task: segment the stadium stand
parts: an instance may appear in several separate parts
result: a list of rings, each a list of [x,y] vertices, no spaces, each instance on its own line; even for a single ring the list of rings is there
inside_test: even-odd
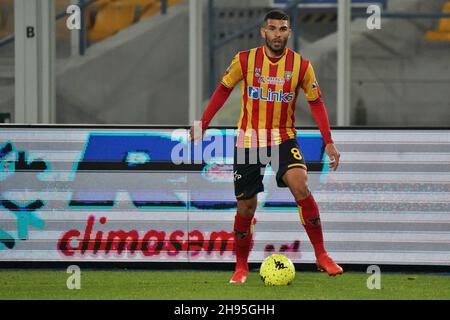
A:
[[[0,123],[8,122],[7,119],[11,119],[11,109],[5,106],[11,105],[10,101],[13,96],[14,90],[14,64],[13,66],[14,47],[11,45],[1,48],[0,49]],[[0,0],[0,41],[8,37],[13,33],[14,27],[14,18],[13,14],[14,0]]]
[[[107,38],[128,27],[134,23],[141,20],[146,19],[155,15],[161,11],[161,0],[97,0],[87,8],[87,14],[86,25],[88,30],[87,37],[89,41],[98,41]],[[167,6],[169,7],[184,2],[181,0],[167,0]]]
[[[9,35],[13,32],[14,19],[12,14],[13,10],[13,0],[0,0],[0,39],[1,39]]]
[[[127,1],[117,1],[101,0],[94,3],[98,8],[92,28],[88,30],[87,36],[89,41],[97,41],[108,37],[129,26],[133,23],[135,6]]]
[[[147,18],[151,17],[160,12],[161,8],[161,1],[157,0],[149,0],[151,1],[145,0],[133,0],[131,1],[144,2],[148,2],[143,8],[143,9],[139,18],[139,20],[143,20]],[[167,0],[167,5],[168,7],[176,5],[184,1],[182,0]]]
[[[429,31],[426,34],[426,39],[429,41],[450,41],[450,18],[441,18],[438,23],[438,27],[437,30]],[[442,12],[445,13],[450,13],[450,0],[443,5]]]
[[[142,13],[140,17],[140,20],[142,20],[153,16],[159,12],[160,10],[160,2],[158,1],[148,1],[149,3],[143,7]]]
[[[152,124],[161,123],[178,124],[186,122],[187,111],[168,113],[166,109],[158,107],[165,105],[167,97],[171,96],[178,110],[187,110],[186,86],[188,71],[187,57],[188,39],[188,10],[187,1],[168,1],[168,15],[159,14],[160,0],[98,0],[91,8],[86,20],[87,30],[93,30],[102,8],[97,7],[99,3],[125,2],[134,7],[134,17],[128,28],[122,32],[115,31],[88,48],[86,58],[70,55],[70,33],[65,26],[65,19],[58,20],[57,28],[63,28],[67,40],[63,45],[57,42],[58,123],[139,123]],[[429,41],[424,37],[428,30],[448,30],[448,19],[383,19],[381,30],[367,30],[365,19],[359,18],[352,22],[352,81],[354,125],[425,125],[429,123],[442,126],[448,118],[447,88],[449,81],[448,63],[442,57],[448,53],[448,41]],[[299,39],[300,51],[315,63],[315,70],[324,93],[330,119],[334,124],[336,97],[336,22],[329,11],[305,9],[299,11]],[[254,0],[253,7],[242,1],[217,1],[215,37],[217,41],[226,40],[229,36],[247,26],[257,23],[267,8]],[[0,112],[11,112],[14,96],[14,43],[0,47]],[[259,29],[254,29],[223,45],[216,53],[215,71],[219,77],[235,53],[260,44]],[[393,0],[389,2],[389,10],[395,12],[433,13],[448,9],[447,5],[450,1],[437,0],[432,2]],[[239,113],[240,93],[236,89],[212,125],[234,125]],[[306,111],[301,109],[305,104],[299,100],[298,125],[314,125],[313,120]],[[71,0],[55,0],[62,10]],[[98,82],[103,84],[103,90],[90,91]],[[434,113],[423,113],[424,104],[433,109]],[[124,104],[133,108],[133,112],[123,113]],[[14,0],[0,0],[0,5],[7,3],[13,4]],[[205,79],[209,71],[206,59],[204,69]],[[177,55],[167,55],[167,50],[174,51]],[[402,112],[405,108],[409,110],[406,117]],[[173,95],[173,88],[177,88],[177,94]],[[383,115],[394,112],[389,118]],[[14,23],[10,12],[10,24]],[[205,88],[205,100],[209,94]],[[205,25],[205,35],[209,26]],[[174,7],[169,7],[184,2]]]
[[[56,40],[57,42],[66,41],[70,41],[70,32],[67,28],[65,19],[56,20],[55,25]],[[66,12],[67,8],[71,4],[70,0],[56,0],[55,3],[55,13],[57,14],[62,12]]]

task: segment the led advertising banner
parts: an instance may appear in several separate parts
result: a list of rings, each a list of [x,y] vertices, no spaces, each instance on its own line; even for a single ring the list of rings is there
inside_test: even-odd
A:
[[[90,128],[38,126],[34,127],[4,126],[0,128],[0,261],[221,262],[234,262],[232,229],[236,207],[233,186],[234,174],[232,168],[236,130],[221,129],[209,130],[202,144],[195,145],[187,140],[187,129],[119,128],[97,127]],[[334,140],[341,153],[341,163],[337,172],[329,172],[322,138],[317,130],[300,130],[297,138],[308,168],[309,185],[319,206],[327,250],[338,263],[365,264],[450,265],[450,130],[366,130],[342,129],[333,131]],[[297,263],[314,263],[315,259],[312,247],[300,222],[296,205],[288,190],[277,187],[273,170],[269,165],[264,178],[265,191],[259,194],[250,262],[260,262],[270,253],[283,252]]]

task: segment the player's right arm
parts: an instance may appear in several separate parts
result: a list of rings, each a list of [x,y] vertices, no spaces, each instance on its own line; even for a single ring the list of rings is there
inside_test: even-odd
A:
[[[240,52],[234,56],[234,57],[230,65],[226,71],[220,83],[213,94],[206,108],[203,113],[200,123],[191,127],[190,132],[190,138],[196,142],[202,139],[204,133],[215,115],[225,103],[234,88],[243,78],[243,74],[240,61]]]

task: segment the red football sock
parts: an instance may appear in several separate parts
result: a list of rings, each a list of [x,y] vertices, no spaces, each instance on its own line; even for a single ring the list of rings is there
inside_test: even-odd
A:
[[[249,218],[242,217],[238,212],[235,216],[234,227],[235,234],[234,237],[235,241],[236,261],[236,269],[244,268],[248,270],[248,265],[247,263],[251,245],[252,239],[252,229],[251,225],[253,217]],[[236,235],[236,232],[241,233],[245,233],[245,236],[243,237]]]
[[[310,240],[315,252],[316,258],[321,254],[326,252],[324,245],[322,226],[320,220],[319,210],[314,198],[311,193],[307,198],[297,201],[301,223],[302,223]]]

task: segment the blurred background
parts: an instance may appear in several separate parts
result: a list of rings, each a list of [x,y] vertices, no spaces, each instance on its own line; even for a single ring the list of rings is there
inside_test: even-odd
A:
[[[267,11],[273,7],[285,8],[293,17],[294,36],[289,44],[313,63],[332,125],[383,126],[450,126],[450,0],[406,0],[352,1],[349,27],[350,61],[348,119],[338,124],[338,14],[337,1],[323,0],[286,1],[280,0],[75,0],[0,0],[0,122],[79,124],[149,124],[186,126],[199,118],[221,76],[236,53],[262,44],[259,32],[260,22]],[[235,126],[240,112],[239,90],[235,89],[232,95],[211,124]],[[368,30],[366,8],[371,2],[382,7],[381,29]],[[298,101],[296,115],[297,125],[315,125],[303,96]],[[70,15],[66,10],[73,3],[81,8],[81,30],[69,30],[66,23]],[[36,22],[36,43],[29,45],[24,32],[32,20]],[[193,52],[198,56],[193,75],[192,56]],[[31,89],[29,79],[34,77],[51,81],[34,81]],[[197,99],[190,98],[190,90],[199,93]],[[45,13],[55,18],[45,22]],[[196,29],[192,28],[192,19],[196,19]]]

